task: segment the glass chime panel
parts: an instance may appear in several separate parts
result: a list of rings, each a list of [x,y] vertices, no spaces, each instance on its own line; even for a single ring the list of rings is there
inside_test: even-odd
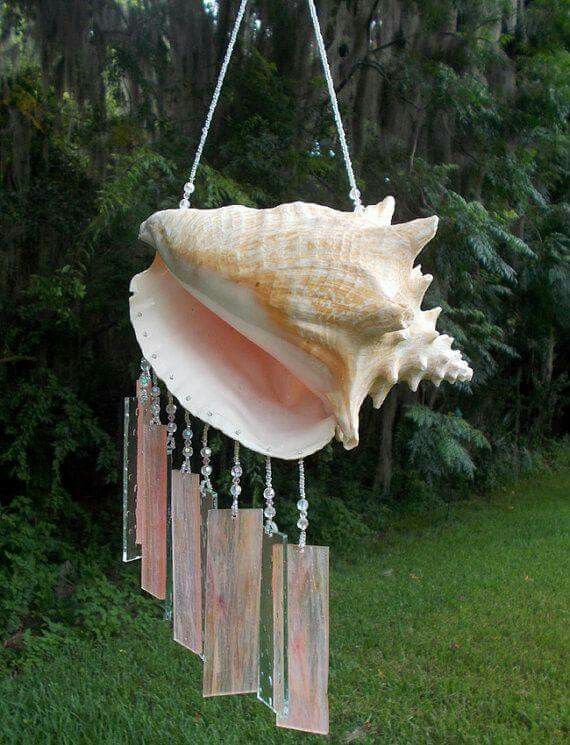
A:
[[[167,496],[166,519],[166,588],[164,606],[164,620],[173,622],[173,568],[172,545],[172,477],[173,473],[172,462],[172,454],[167,448]],[[167,444],[168,442],[168,433],[167,435]]]
[[[137,399],[133,397],[125,397],[124,404],[123,485],[123,561],[128,562],[141,558],[140,545],[137,545],[136,537],[136,497],[137,475]]]
[[[231,510],[209,510],[207,527],[208,531],[206,574],[203,692],[203,696],[257,692],[259,668],[259,614],[261,571],[261,558],[263,527],[263,513],[261,509],[240,509],[234,517]]]
[[[201,537],[201,615],[202,643],[204,638],[205,627],[206,589],[206,573],[208,532],[207,528],[208,514],[211,509],[217,509],[217,494],[205,484],[201,493],[201,521],[200,525]],[[203,660],[203,642],[200,654]]]
[[[150,423],[151,419],[151,414],[148,402],[144,404],[141,403],[140,390],[140,384],[137,380],[137,443],[136,466],[136,543],[141,547],[144,540],[145,492],[145,458],[144,447],[145,441],[144,434]]]
[[[201,549],[201,500],[198,475],[172,470],[172,564],[173,586],[173,639],[197,654],[202,654],[202,572]]]
[[[267,705],[277,713],[285,714],[288,701],[287,651],[285,641],[285,633],[287,613],[287,568],[286,559],[287,535],[275,531],[272,535],[264,533],[262,547],[262,571],[260,613],[260,659],[258,699]]]
[[[141,587],[158,599],[165,599],[166,595],[167,552],[166,537],[168,473],[166,445],[167,430],[165,425],[143,426],[144,478],[145,489],[143,522],[144,530],[141,569]]]
[[[307,546],[303,549],[298,546],[289,545],[287,549],[287,580],[288,594],[287,632],[289,696],[288,715],[277,715],[277,726],[323,734],[328,734],[328,663],[329,641],[329,547]]]

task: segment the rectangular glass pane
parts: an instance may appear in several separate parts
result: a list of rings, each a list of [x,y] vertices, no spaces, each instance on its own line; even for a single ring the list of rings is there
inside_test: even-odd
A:
[[[203,696],[213,696],[227,694],[257,692],[259,669],[259,615],[263,522],[262,509],[240,509],[234,518],[230,510],[209,510],[207,525],[207,552],[204,651]]]
[[[207,529],[208,513],[211,509],[217,509],[217,495],[213,490],[209,489],[205,486],[200,495],[201,519],[200,529],[201,533],[201,607],[202,615],[201,619],[202,625],[202,641],[204,638],[205,612],[206,602],[205,598],[206,592],[206,573],[207,551],[207,537],[208,533]],[[200,655],[203,660],[203,643]]]
[[[329,547],[307,546],[302,550],[297,545],[288,545],[287,550],[287,595],[288,599],[287,634],[289,694],[288,714],[284,715],[277,714],[277,726],[321,734],[328,734],[329,723],[328,700],[329,618]]]
[[[202,571],[201,548],[201,501],[198,475],[183,473],[178,470],[172,470],[172,555],[174,640],[197,654],[202,654]]]
[[[172,465],[172,454],[167,452],[167,495],[166,518],[166,594],[164,604],[164,619],[168,621],[172,622],[173,618],[173,568],[172,545],[172,476],[173,472]]]
[[[124,397],[124,428],[123,451],[123,561],[128,562],[141,558],[141,550],[136,541],[136,479],[137,457],[137,400],[133,397]]]
[[[281,532],[270,535],[264,532],[262,546],[262,571],[260,613],[260,661],[258,698],[277,713],[285,714],[288,697],[287,652],[285,641],[285,634],[287,610],[287,571],[286,558],[287,536]]]
[[[141,587],[155,597],[164,601],[166,594],[166,571],[167,557],[166,534],[168,473],[166,445],[167,430],[165,424],[151,427],[143,427],[144,481],[145,489],[143,525],[144,529],[141,568]]]
[[[144,406],[140,401],[140,388],[139,381],[137,381],[137,432],[136,437],[137,441],[136,450],[136,544],[142,547],[144,539],[144,521],[145,509],[144,505],[145,495],[144,475],[145,475],[143,446],[144,442],[144,431],[149,425],[151,418],[150,406],[147,402]]]

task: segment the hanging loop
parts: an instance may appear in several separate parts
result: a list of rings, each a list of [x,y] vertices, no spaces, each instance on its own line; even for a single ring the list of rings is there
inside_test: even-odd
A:
[[[236,18],[218,77],[213,95],[201,133],[200,140],[195,155],[188,182],[184,186],[184,195],[178,206],[183,209],[190,207],[190,200],[191,196],[195,190],[195,178],[214,113],[216,108],[223,83],[233,51],[237,37],[243,18],[248,0],[241,0]]]

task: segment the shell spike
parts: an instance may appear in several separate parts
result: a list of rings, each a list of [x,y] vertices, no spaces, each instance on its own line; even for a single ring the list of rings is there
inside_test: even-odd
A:
[[[429,310],[421,311],[423,316],[429,323],[432,328],[435,329],[436,324],[440,314],[441,314],[442,310],[441,306],[437,306]]]
[[[411,376],[408,382],[410,389],[414,392],[418,391],[419,384],[421,381],[423,376],[421,372]]]
[[[372,398],[374,408],[379,409],[384,402],[386,398],[392,387],[392,384],[379,380],[371,389],[370,394]]]
[[[424,247],[434,236],[437,230],[438,220],[437,216],[431,217],[418,219],[405,223],[396,226],[399,233],[404,239],[408,241],[410,256],[414,260]]]
[[[395,200],[393,196],[388,196],[382,201],[375,205],[371,205],[365,208],[364,212],[365,216],[371,218],[378,227],[387,227],[391,225],[391,223],[395,208]]]

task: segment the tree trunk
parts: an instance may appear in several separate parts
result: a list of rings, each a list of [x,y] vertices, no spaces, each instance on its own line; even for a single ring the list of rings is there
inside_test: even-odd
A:
[[[398,404],[398,391],[394,387],[389,394],[381,409],[381,437],[377,463],[373,488],[374,492],[379,494],[384,497],[389,493],[391,484],[392,474],[393,448],[393,434]]]

